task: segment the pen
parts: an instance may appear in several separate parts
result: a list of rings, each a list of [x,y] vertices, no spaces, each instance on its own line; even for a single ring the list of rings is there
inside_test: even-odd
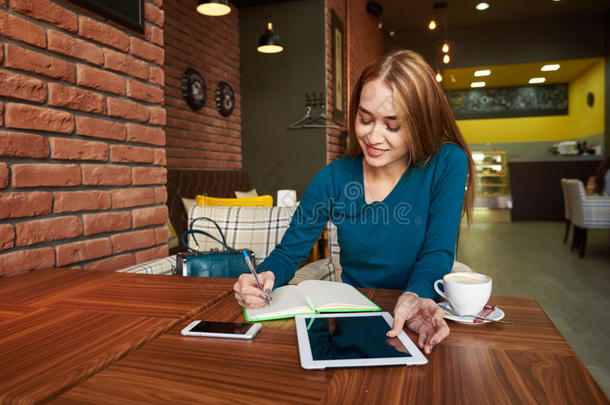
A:
[[[263,287],[260,283],[259,279],[258,278],[253,264],[249,256],[246,251],[247,250],[243,250],[242,252],[244,256],[246,262],[250,270],[254,277],[258,287],[265,295],[265,301],[268,306],[270,303],[266,293],[264,292]]]

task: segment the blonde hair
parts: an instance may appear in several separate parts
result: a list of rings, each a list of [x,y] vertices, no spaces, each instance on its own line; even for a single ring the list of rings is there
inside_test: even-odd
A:
[[[471,225],[474,200],[476,173],[470,151],[457,125],[452,111],[443,90],[437,82],[433,71],[419,54],[408,50],[400,50],[388,54],[365,68],[353,89],[348,118],[348,140],[345,155],[354,157],[363,154],[355,135],[355,122],[358,111],[363,86],[371,80],[380,79],[392,89],[394,104],[401,127],[407,129],[403,132],[408,139],[407,165],[425,166],[433,154],[437,153],[444,143],[454,143],[461,147],[468,156],[468,174],[462,214],[467,216],[467,222]]]

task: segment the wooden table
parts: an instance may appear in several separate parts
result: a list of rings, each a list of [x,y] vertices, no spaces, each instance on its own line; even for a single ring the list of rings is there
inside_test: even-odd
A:
[[[386,367],[339,369],[308,371],[301,368],[293,320],[267,321],[254,341],[185,337],[178,333],[192,319],[239,321],[244,317],[230,293],[232,280],[222,280],[56,270],[52,272],[37,272],[0,281],[0,399],[7,403],[28,403],[52,399],[53,404],[118,404],[122,403],[229,404],[241,403],[256,404],[318,403],[337,404],[472,403],[476,404],[531,403],[608,404],[606,396],[536,302],[532,298],[492,297],[492,302],[500,306],[518,326],[495,324],[472,326],[449,323],[453,333],[428,356],[429,364],[421,367]],[[399,291],[381,290],[364,290],[367,295],[386,310],[391,309]],[[40,286],[27,293],[25,286]]]

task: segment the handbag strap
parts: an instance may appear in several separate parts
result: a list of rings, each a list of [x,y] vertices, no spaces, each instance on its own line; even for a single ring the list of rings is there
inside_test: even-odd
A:
[[[212,239],[222,245],[226,249],[234,253],[238,253],[239,251],[229,246],[223,241],[222,241],[208,233],[201,230],[191,229],[184,232],[181,237],[181,242],[183,246],[190,250],[192,250],[188,244],[186,240],[188,235],[193,234],[201,234],[206,236]],[[199,246],[196,238],[194,236],[193,239],[198,248]]]
[[[218,242],[226,246],[226,239],[224,234],[219,226],[216,221],[208,217],[199,217],[194,219],[193,219],[190,224],[189,230],[193,230],[193,227],[196,221],[202,220],[206,220],[213,223],[218,231],[222,239],[222,243],[220,241]],[[218,240],[217,239],[208,234],[205,234],[216,240]]]

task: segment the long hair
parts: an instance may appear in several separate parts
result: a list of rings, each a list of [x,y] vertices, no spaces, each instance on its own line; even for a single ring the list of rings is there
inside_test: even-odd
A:
[[[607,171],[610,170],[610,155],[605,158],[605,159],[597,168],[594,180],[594,193],[599,195],[603,194],[605,186],[605,176]],[[610,190],[605,190],[606,193],[610,194]]]
[[[433,71],[419,54],[408,50],[400,50],[388,54],[365,68],[353,89],[348,118],[348,139],[345,156],[355,157],[364,154],[355,136],[355,122],[359,106],[362,88],[368,82],[375,79],[382,79],[393,91],[393,100],[399,122],[408,141],[407,165],[425,166],[433,154],[437,153],[444,143],[454,143],[461,147],[468,156],[468,175],[464,200],[463,211],[469,225],[471,224],[474,201],[476,173],[474,163],[469,149],[457,125],[452,111],[445,95],[435,78]]]

